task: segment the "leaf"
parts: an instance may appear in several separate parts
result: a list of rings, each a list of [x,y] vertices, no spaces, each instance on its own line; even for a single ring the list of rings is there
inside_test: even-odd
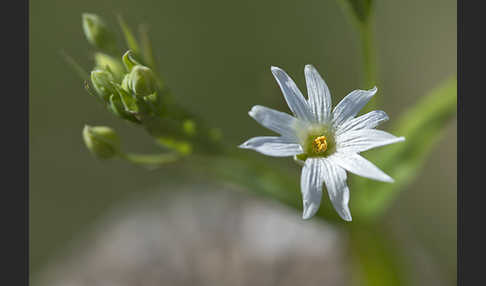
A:
[[[405,112],[391,132],[396,135],[405,137],[407,141],[368,151],[364,156],[374,163],[396,180],[394,183],[383,183],[356,176],[352,177],[352,187],[355,191],[350,201],[352,211],[357,219],[372,219],[385,211],[392,201],[399,193],[403,189],[417,177],[423,166],[427,157],[441,138],[444,131],[456,114],[457,98],[457,80],[453,77],[442,84],[420,100],[415,106]]]
[[[139,54],[140,49],[136,39],[128,25],[126,23],[121,15],[118,15],[118,20],[126,41],[128,47],[133,53],[138,54]]]

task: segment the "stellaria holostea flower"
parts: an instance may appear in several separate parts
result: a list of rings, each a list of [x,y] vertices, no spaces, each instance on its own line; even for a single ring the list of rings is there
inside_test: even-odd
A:
[[[403,141],[405,137],[397,137],[384,131],[373,129],[389,118],[384,111],[375,110],[360,116],[355,117],[377,91],[376,87],[370,90],[354,90],[345,97],[331,110],[331,99],[330,92],[325,82],[315,68],[311,65],[305,65],[305,74],[308,96],[306,100],[292,79],[281,69],[277,67],[270,68],[280,87],[287,103],[294,116],[262,106],[256,105],[249,111],[249,115],[263,126],[281,135],[256,137],[250,139],[239,146],[246,149],[252,149],[265,155],[278,157],[293,156],[295,160],[303,165],[301,177],[301,189],[303,200],[303,219],[310,219],[317,211],[321,202],[323,185],[325,185],[332,204],[340,216],[347,221],[352,220],[348,205],[349,199],[349,189],[346,182],[347,177],[346,171],[365,177],[385,182],[393,182],[393,179],[363,157],[359,153],[373,148]]]

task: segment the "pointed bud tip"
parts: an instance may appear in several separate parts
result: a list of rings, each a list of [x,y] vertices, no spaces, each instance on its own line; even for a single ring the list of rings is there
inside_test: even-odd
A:
[[[136,60],[134,55],[132,51],[130,50],[129,50],[125,52],[122,57],[122,61],[126,68],[128,72],[130,72],[134,66],[139,65],[141,64]]]

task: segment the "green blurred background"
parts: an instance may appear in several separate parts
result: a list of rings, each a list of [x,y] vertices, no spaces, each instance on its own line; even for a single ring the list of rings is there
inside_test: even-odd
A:
[[[305,90],[303,70],[305,64],[315,64],[329,86],[335,103],[353,89],[362,88],[361,67],[358,35],[335,0],[223,1],[138,0],[130,1],[87,0],[83,1],[33,0],[30,4],[30,264],[33,275],[42,270],[51,258],[99,218],[111,206],[124,199],[153,192],[161,182],[176,184],[187,179],[174,174],[169,167],[152,172],[117,160],[102,162],[93,158],[82,144],[81,131],[84,124],[112,126],[121,134],[126,150],[147,151],[156,150],[146,133],[112,116],[85,92],[82,83],[59,55],[62,49],[75,58],[88,70],[93,66],[92,49],[85,39],[81,27],[81,12],[98,13],[117,31],[115,13],[121,13],[133,27],[140,23],[147,24],[153,41],[154,51],[162,75],[180,101],[214,125],[222,127],[228,144],[236,144],[264,130],[246,115],[252,105],[259,104],[287,111],[284,100],[270,72],[270,65],[282,67],[293,77],[301,89]],[[376,43],[379,74],[379,94],[383,109],[390,115],[391,121],[426,92],[456,73],[456,1],[448,0],[413,1],[377,0],[375,7]],[[450,286],[456,282],[456,126],[453,122],[430,157],[418,180],[398,197],[387,214],[387,219],[402,234],[418,241],[432,258],[432,263]],[[281,160],[283,164],[292,164],[291,160]]]

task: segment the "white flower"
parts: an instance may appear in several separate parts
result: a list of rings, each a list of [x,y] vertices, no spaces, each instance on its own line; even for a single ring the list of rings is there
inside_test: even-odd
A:
[[[353,220],[348,206],[349,198],[349,189],[346,182],[347,177],[346,171],[365,177],[385,182],[393,182],[393,179],[363,157],[359,153],[373,148],[403,141],[405,137],[397,137],[384,131],[373,129],[389,118],[384,111],[372,111],[361,116],[355,117],[377,91],[376,87],[370,90],[355,90],[350,93],[331,110],[331,98],[329,89],[317,70],[311,65],[305,65],[305,75],[309,100],[306,100],[292,79],[281,69],[277,67],[270,68],[280,87],[287,103],[294,116],[262,106],[256,105],[249,111],[249,115],[265,127],[281,135],[275,136],[253,137],[238,147],[252,149],[265,155],[279,157],[292,156],[303,165],[301,177],[301,189],[303,200],[303,219],[310,219],[317,211],[321,202],[323,184],[325,185],[332,204],[340,216],[347,221]]]

